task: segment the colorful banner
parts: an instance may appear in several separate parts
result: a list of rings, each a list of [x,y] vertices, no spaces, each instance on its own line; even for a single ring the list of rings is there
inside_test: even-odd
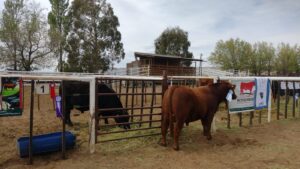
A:
[[[228,106],[229,108],[229,113],[236,113],[252,111],[254,110],[255,84],[254,78],[253,80],[232,80],[231,83],[236,85],[235,92],[235,93],[237,97],[236,99],[231,101]]]
[[[256,78],[255,81],[256,86],[255,99],[255,109],[259,110],[260,109],[267,108],[268,106],[269,97],[270,87],[270,80],[266,78]]]
[[[5,77],[1,78],[1,93],[0,106],[0,116],[17,116],[22,115],[22,111],[23,103],[22,105],[23,93],[23,84],[21,79],[13,77]]]

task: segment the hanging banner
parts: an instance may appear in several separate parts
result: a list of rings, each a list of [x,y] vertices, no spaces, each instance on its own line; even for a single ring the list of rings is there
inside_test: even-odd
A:
[[[280,84],[281,91],[282,90],[286,90],[286,82],[282,81]],[[290,90],[294,89],[294,87],[293,82],[288,82],[288,89],[290,89]],[[300,83],[299,82],[295,82],[295,87],[296,91],[298,89],[300,89]]]
[[[235,92],[235,93],[237,97],[236,99],[231,101],[228,106],[229,108],[229,113],[236,113],[252,111],[254,110],[254,106],[255,88],[255,83],[254,79],[252,80],[232,80],[231,83],[236,85]]]
[[[267,108],[268,106],[269,97],[270,87],[270,80],[266,78],[256,78],[255,81],[256,88],[255,95],[255,109],[259,110],[260,109]]]
[[[12,77],[5,77],[1,78],[1,105],[0,116],[17,116],[22,115],[22,111],[23,103],[22,105],[23,91],[23,87],[22,80],[18,78]]]
[[[62,113],[61,100],[61,96],[56,96],[55,98],[56,102],[55,100],[56,105],[55,103],[56,107],[56,116],[60,118],[64,117],[63,116]]]
[[[53,99],[55,99],[56,94],[55,93],[55,83],[53,82],[49,84],[50,90],[50,97]]]

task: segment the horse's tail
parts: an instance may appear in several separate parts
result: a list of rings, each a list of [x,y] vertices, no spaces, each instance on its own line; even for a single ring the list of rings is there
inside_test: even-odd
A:
[[[171,87],[167,90],[169,90],[167,94],[167,98],[169,98],[166,106],[167,108],[167,113],[169,114],[167,114],[169,121],[170,134],[173,135],[172,130],[173,132],[173,124],[175,116],[173,111],[172,110],[172,100],[173,94],[175,90],[178,86],[169,86]]]

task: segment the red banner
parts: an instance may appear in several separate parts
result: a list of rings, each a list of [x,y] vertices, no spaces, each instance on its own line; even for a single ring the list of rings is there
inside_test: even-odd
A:
[[[56,94],[55,93],[55,83],[54,82],[49,84],[50,86],[50,97],[53,99],[55,99]]]

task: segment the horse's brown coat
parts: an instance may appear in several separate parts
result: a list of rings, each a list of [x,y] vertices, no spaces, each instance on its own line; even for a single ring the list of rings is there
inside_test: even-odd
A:
[[[195,88],[190,88],[183,86],[170,86],[164,95],[163,99],[162,108],[162,128],[161,126],[162,134],[162,140],[161,144],[166,146],[166,136],[168,128],[170,128],[171,135],[174,134],[174,149],[178,151],[179,147],[178,140],[180,132],[185,122],[192,122],[201,119],[203,127],[203,133],[209,141],[211,138],[211,132],[210,134],[211,125],[214,115],[217,110],[220,103],[226,100],[226,96],[230,89],[234,91],[235,86],[228,82],[220,82],[215,84],[211,84],[207,86],[203,86]],[[233,94],[233,99],[235,99],[237,95]]]

